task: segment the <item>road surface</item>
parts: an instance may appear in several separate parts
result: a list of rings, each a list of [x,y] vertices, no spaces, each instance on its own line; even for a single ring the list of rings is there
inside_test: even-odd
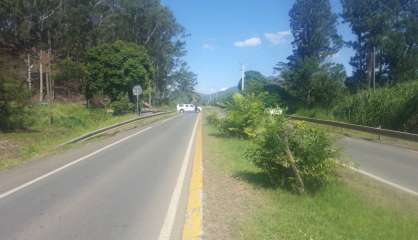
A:
[[[161,229],[165,221],[173,193],[184,161],[187,148],[190,144],[197,114],[184,114],[167,121],[155,124],[145,130],[133,129],[104,143],[90,144],[83,149],[72,150],[39,163],[26,166],[0,174],[0,239],[11,240],[37,240],[98,239],[102,240],[113,239],[159,239]],[[53,170],[54,163],[67,164],[81,156],[80,152],[90,153],[105,146],[102,151],[62,170],[21,189],[4,196],[4,192],[25,182]],[[184,216],[183,206],[186,200],[184,189],[176,216],[173,234],[169,239],[175,239],[179,237]],[[137,134],[106,149],[107,144],[113,143],[133,134]],[[187,185],[188,172],[184,185]],[[34,172],[38,172],[38,176],[34,176]],[[190,171],[190,160],[188,170]]]
[[[356,167],[366,172],[374,175],[390,182],[418,193],[418,152],[400,147],[377,143],[360,139],[345,137],[338,141],[339,146],[341,146],[344,155],[349,156],[349,159],[354,162]]]

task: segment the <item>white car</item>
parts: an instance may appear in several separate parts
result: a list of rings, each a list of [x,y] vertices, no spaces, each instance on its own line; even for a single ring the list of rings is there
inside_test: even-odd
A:
[[[181,113],[188,112],[201,112],[201,107],[199,107],[193,104],[178,104],[177,107],[177,112]]]

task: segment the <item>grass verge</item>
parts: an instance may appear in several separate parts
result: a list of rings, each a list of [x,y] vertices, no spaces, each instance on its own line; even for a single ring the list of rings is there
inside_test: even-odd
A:
[[[0,170],[16,166],[26,161],[35,157],[56,151],[59,145],[86,133],[133,118],[136,114],[129,114],[117,116],[107,113],[102,109],[88,109],[79,104],[56,104],[51,107],[39,106],[35,107],[32,112],[32,123],[30,128],[24,131],[0,133]]]
[[[245,150],[250,143],[245,140],[221,137],[215,128],[205,123],[204,128],[204,154],[205,164],[213,165],[219,171],[225,175],[238,180],[251,188],[252,194],[257,196],[256,211],[252,212],[239,221],[230,224],[238,224],[230,229],[239,229],[239,234],[231,234],[238,239],[323,239],[380,239],[416,239],[418,232],[418,199],[400,192],[343,168],[338,169],[338,176],[334,182],[315,195],[296,196],[285,190],[271,186],[266,175],[255,167],[243,157]],[[221,185],[213,188],[229,188]],[[209,211],[216,206],[208,205]],[[234,201],[227,199],[223,201]]]

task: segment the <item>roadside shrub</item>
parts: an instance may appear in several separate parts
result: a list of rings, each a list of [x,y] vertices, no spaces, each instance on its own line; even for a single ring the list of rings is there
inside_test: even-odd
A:
[[[31,116],[29,105],[29,95],[27,91],[23,86],[23,84],[19,84],[17,80],[12,77],[8,77],[0,75],[0,130],[10,130],[26,128],[31,124],[33,120]]]
[[[227,113],[225,117],[220,121],[219,126],[220,131],[225,134],[230,136],[234,136],[246,138],[251,138],[256,136],[257,129],[262,125],[261,123],[265,114],[264,110],[264,106],[261,100],[254,95],[244,96],[240,94],[235,94],[232,99],[227,105]]]
[[[407,131],[418,133],[417,127],[418,103],[418,82],[412,82],[414,83],[402,84],[388,88],[382,88],[372,92],[364,91],[357,94],[346,97],[339,102],[333,110],[334,115],[339,119],[357,124],[376,127],[380,126],[384,128]]]
[[[113,114],[116,115],[120,115],[125,114],[134,110],[134,104],[130,102],[129,98],[127,94],[120,94],[117,99],[117,100],[112,102],[110,105],[110,106],[113,110]]]
[[[280,115],[267,118],[263,129],[254,140],[254,146],[247,151],[247,158],[251,160],[255,165],[267,173],[272,183],[291,190],[298,190],[297,176],[295,174],[294,166],[299,173],[305,187],[310,191],[315,191],[328,182],[335,172],[335,163],[333,159],[336,157],[336,151],[333,149],[331,141],[327,135],[319,129],[307,126],[302,123],[290,124],[284,115]],[[293,159],[290,159],[286,148],[290,149]]]
[[[219,126],[221,120],[220,119],[217,113],[215,112],[210,112],[207,116],[206,118],[208,123],[211,125],[215,126]]]

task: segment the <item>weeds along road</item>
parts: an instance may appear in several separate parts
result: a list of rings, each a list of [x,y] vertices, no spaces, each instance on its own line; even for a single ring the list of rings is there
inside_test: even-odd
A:
[[[191,161],[185,157],[191,148],[198,114],[183,114],[168,120],[154,124],[141,130],[137,129],[131,130],[118,140],[114,140],[108,148],[109,144],[95,147],[103,150],[40,180],[8,194],[4,185],[21,182],[13,188],[24,185],[18,177],[30,173],[24,172],[38,168],[32,166],[15,169],[0,174],[0,239],[60,240],[73,239],[159,239],[163,225],[169,230],[166,225],[168,215],[177,216],[171,219],[172,234],[168,239],[177,239],[181,234],[187,191],[185,186],[180,193],[179,204],[175,204],[176,212],[167,214],[172,203],[173,189],[178,189],[180,172],[185,172],[184,186],[188,183]],[[41,162],[38,164],[48,166],[48,163]],[[64,153],[62,158],[69,158]],[[77,155],[75,148],[72,154]],[[16,175],[17,180],[11,180]],[[54,158],[60,158],[59,154]]]
[[[418,152],[400,147],[377,143],[360,139],[344,137],[338,141],[339,146],[341,146],[343,154],[349,158],[355,165],[354,167],[357,167],[361,170],[395,184],[418,193]]]

